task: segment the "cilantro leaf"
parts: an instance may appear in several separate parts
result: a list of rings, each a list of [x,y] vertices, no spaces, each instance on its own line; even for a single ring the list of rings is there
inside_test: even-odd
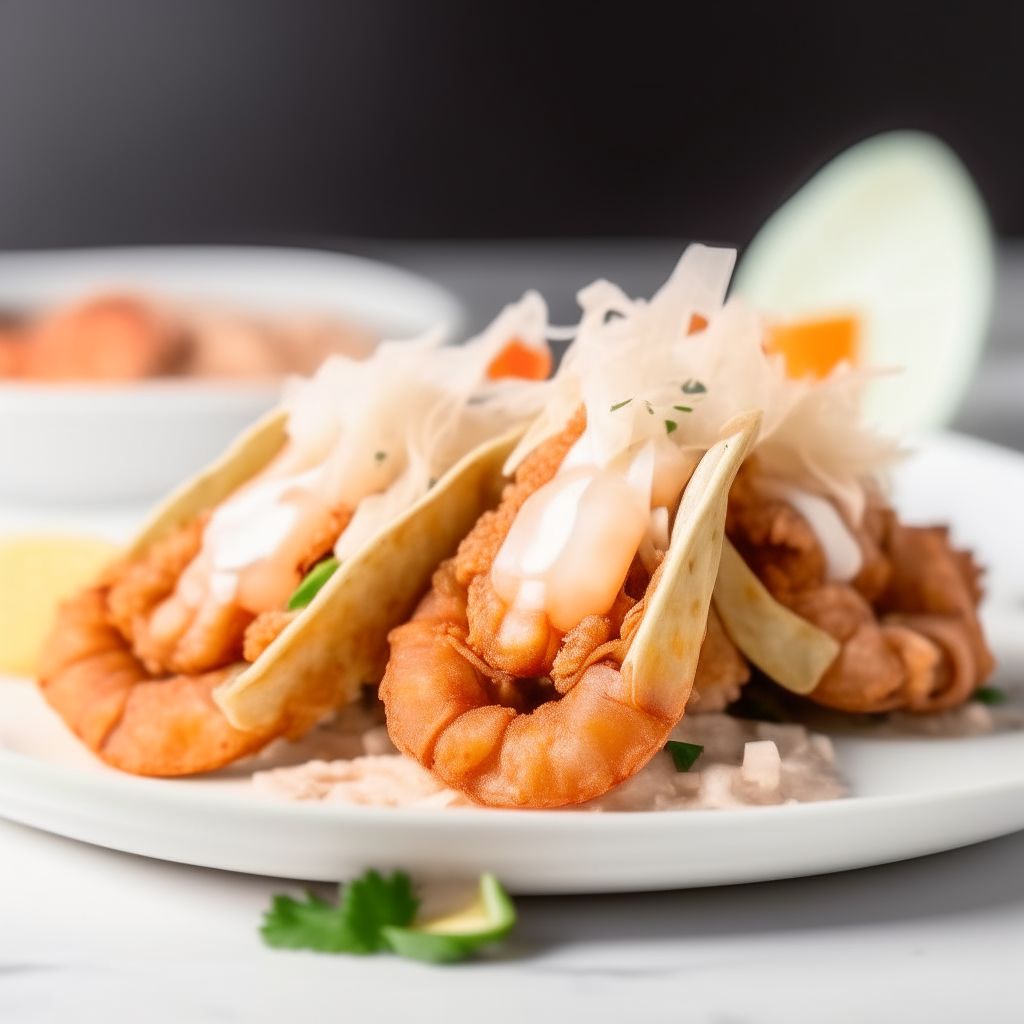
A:
[[[671,754],[677,771],[686,773],[691,768],[704,749],[703,745],[695,744],[679,741],[668,740],[664,749]]]
[[[369,953],[391,949],[381,933],[382,925],[407,926],[413,921],[419,902],[413,893],[410,877],[402,872],[395,872],[388,880],[372,869],[361,879],[355,880],[344,889],[340,910],[360,948],[351,951]]]
[[[686,412],[688,413],[693,411],[693,407],[678,405],[674,405],[673,408],[678,411]]]
[[[665,419],[666,432],[670,434],[677,429],[678,425],[675,421]]]
[[[266,913],[260,930],[265,942],[272,947],[297,949],[302,948],[326,952],[351,952],[353,943],[347,924],[339,912],[338,908],[312,893],[307,893],[307,901],[301,902],[284,895],[273,895],[271,907]]]
[[[687,394],[695,394],[706,393],[707,389],[705,385],[700,380],[689,379],[681,387],[682,391]]]
[[[610,408],[610,412],[613,412],[629,404],[633,400],[630,398],[612,405]]]
[[[983,686],[975,691],[972,697],[974,701],[990,705],[997,705],[1006,702],[1007,696],[1003,691],[995,687],[989,686]]]
[[[650,402],[645,400],[645,405],[649,414],[654,415],[654,410]]]
[[[361,955],[369,954],[390,948],[380,929],[385,926],[408,926],[413,919],[418,905],[409,876],[397,871],[388,880],[373,870],[361,878],[353,881],[343,888],[337,907],[310,892],[304,903],[282,895],[273,896],[270,910],[266,912],[261,932],[266,944],[280,948],[310,949],[322,952],[343,952]]]

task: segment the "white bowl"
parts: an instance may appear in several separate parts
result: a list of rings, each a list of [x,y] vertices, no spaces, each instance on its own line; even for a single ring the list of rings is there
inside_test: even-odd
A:
[[[38,503],[143,501],[163,494],[215,457],[238,432],[275,403],[278,388],[252,383],[166,379],[114,385],[90,384],[45,385],[17,382],[0,383],[0,498]],[[404,339],[442,322],[457,331],[463,320],[462,308],[454,297],[439,286],[396,267],[348,255],[301,249],[238,247],[146,247],[0,254],[0,309],[37,310],[107,289],[135,290],[176,299],[206,301],[259,313],[331,315],[368,327],[381,336]]]

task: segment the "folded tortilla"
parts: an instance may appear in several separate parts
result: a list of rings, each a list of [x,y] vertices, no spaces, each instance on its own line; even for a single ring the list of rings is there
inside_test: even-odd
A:
[[[440,562],[454,554],[459,542],[483,512],[498,505],[505,480],[500,469],[524,431],[520,428],[475,449],[464,457],[416,503],[341,565],[303,612],[275,640],[253,665],[221,686],[213,696],[233,726],[254,732],[283,726],[286,736],[300,735],[331,711],[358,697],[362,684],[376,684],[382,678],[388,655],[387,634],[395,626],[408,619]]]

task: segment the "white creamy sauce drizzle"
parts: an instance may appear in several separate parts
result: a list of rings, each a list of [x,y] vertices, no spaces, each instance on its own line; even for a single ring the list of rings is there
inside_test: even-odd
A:
[[[700,456],[685,452],[666,438],[654,438],[630,449],[603,466],[598,463],[592,436],[585,431],[564,459],[555,477],[525,500],[492,565],[491,578],[498,595],[510,606],[522,611],[545,612],[554,628],[567,632],[589,614],[605,614],[613,604],[637,550],[651,573],[669,542],[669,507],[674,505]]]
[[[244,490],[218,508],[210,519],[204,537],[212,556],[212,566],[215,573],[235,573],[269,556],[278,549],[295,525],[299,514],[298,499],[302,493],[315,490],[323,475],[323,465],[289,477],[265,479]],[[283,501],[284,495],[291,495],[291,500]]]
[[[826,574],[829,582],[849,583],[857,576],[863,565],[863,555],[859,544],[834,504],[824,497],[790,485],[785,488],[785,498],[806,520],[820,543],[826,560]]]
[[[532,536],[528,538],[519,556],[519,570],[527,576],[543,574],[549,570],[567,545],[578,515],[580,502],[585,492],[591,485],[595,475],[589,467],[583,467],[581,475],[567,474],[561,475],[561,485],[546,496],[546,503],[540,503],[539,521]],[[502,552],[508,557],[507,550],[503,547]]]

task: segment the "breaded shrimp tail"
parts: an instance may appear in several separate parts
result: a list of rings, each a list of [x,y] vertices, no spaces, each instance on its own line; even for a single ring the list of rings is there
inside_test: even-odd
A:
[[[539,407],[551,359],[545,336],[547,308],[538,294],[527,292],[478,337],[458,346],[446,345],[443,325],[414,340],[382,343],[363,361],[333,355],[309,378],[286,381],[282,406],[242,436],[224,456],[167,500],[116,564],[62,609],[42,656],[41,689],[72,730],[108,764],[139,774],[176,775],[217,769],[281,736],[295,739],[381,678],[387,654],[387,631],[410,614],[438,560],[451,554],[480,509],[485,461],[461,472],[458,462],[485,442],[513,431],[493,457],[503,460]]]
[[[516,629],[516,643],[497,620],[490,644],[481,638],[495,598],[486,589],[496,554],[523,505],[554,473],[581,428],[574,423],[523,460],[498,509],[481,517],[453,560],[442,564],[411,621],[390,633],[391,657],[381,687],[391,737],[398,747],[450,786],[489,806],[541,808],[578,804],[601,795],[639,770],[661,749],[686,708],[697,669],[722,545],[728,489],[757,435],[761,416],[755,412],[736,418],[724,438],[704,455],[686,487],[676,514],[668,551],[635,600],[624,591],[607,616],[590,615],[564,635],[536,618],[533,631]]]

